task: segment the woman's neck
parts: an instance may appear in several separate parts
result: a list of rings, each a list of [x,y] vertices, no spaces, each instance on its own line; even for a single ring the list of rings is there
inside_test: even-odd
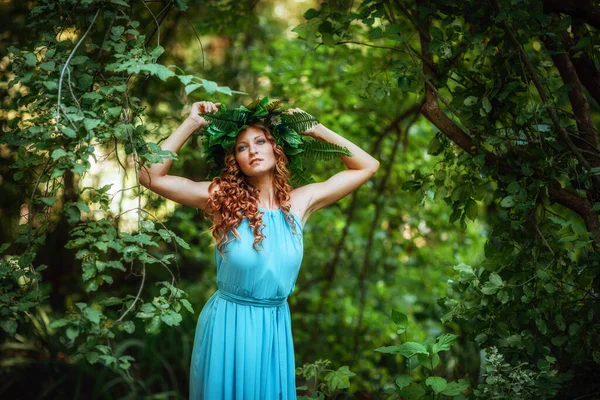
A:
[[[276,191],[274,187],[274,176],[271,174],[267,175],[258,177],[249,177],[248,180],[250,184],[254,187],[259,190],[259,207],[270,209],[274,209],[280,206],[276,195]]]

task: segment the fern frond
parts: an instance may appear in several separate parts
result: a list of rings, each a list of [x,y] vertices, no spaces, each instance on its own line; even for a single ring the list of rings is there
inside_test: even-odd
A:
[[[219,111],[212,113],[207,113],[202,115],[207,121],[214,125],[217,129],[228,132],[236,130],[247,123],[248,113],[237,109],[231,109],[233,110]]]
[[[315,181],[311,174],[305,170],[299,167],[294,163],[288,163],[288,169],[290,173],[290,178],[292,182],[292,185],[296,187],[316,182]]]
[[[282,102],[282,100],[275,100],[266,106],[265,109],[270,112],[271,112],[277,109]]]
[[[315,125],[320,122],[313,116],[307,113],[303,112],[295,112],[291,114],[285,113],[281,114],[282,122],[290,128],[294,130],[299,133],[305,132]]]
[[[305,140],[304,143],[302,156],[314,160],[318,160],[327,161],[333,159],[338,156],[343,155],[348,156],[352,156],[352,153],[345,147],[334,144],[327,142],[323,142],[316,140]]]

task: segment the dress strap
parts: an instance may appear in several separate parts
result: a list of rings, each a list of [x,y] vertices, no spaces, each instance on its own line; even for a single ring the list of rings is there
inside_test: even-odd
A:
[[[286,304],[287,297],[276,299],[259,299],[241,296],[219,289],[218,292],[220,297],[224,299],[238,304],[245,305],[263,307],[280,307]]]

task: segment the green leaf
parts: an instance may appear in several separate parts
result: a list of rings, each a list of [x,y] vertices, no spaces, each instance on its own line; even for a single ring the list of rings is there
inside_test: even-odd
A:
[[[447,333],[449,334],[444,334],[438,337],[436,343],[435,342],[432,348],[433,352],[433,353],[437,353],[441,351],[449,351],[452,346],[452,345],[456,340],[458,336],[454,334],[451,334]]]
[[[162,319],[158,316],[154,316],[150,321],[150,322],[146,324],[145,328],[145,332],[149,334],[158,334],[160,330],[161,320]]]
[[[486,113],[489,113],[492,109],[491,103],[487,97],[484,97],[482,101],[482,106]]]
[[[98,324],[100,321],[100,317],[102,316],[102,312],[99,310],[94,309],[89,307],[84,309],[83,313],[86,318],[95,324]]]
[[[468,96],[463,102],[464,105],[467,106],[471,106],[475,104],[479,101],[478,97],[474,96]]]
[[[457,382],[451,382],[447,384],[447,386],[439,393],[448,396],[455,396],[460,395],[462,391],[466,390],[469,386],[467,382],[461,379]]]
[[[323,142],[315,140],[306,140],[304,143],[304,152],[301,154],[303,158],[308,158],[314,160],[328,161],[336,158],[342,155],[349,156],[353,156],[346,147],[342,147],[332,143],[327,142]]]
[[[492,272],[489,277],[489,281],[491,285],[498,287],[500,287],[503,285],[503,281],[502,279],[497,273],[493,272]]]
[[[432,376],[433,377],[428,377],[425,382],[427,386],[430,386],[436,394],[439,393],[447,387],[447,382],[444,378]]]
[[[502,207],[509,208],[514,207],[514,206],[516,203],[512,195],[511,197],[510,195],[503,198],[500,204]]]
[[[415,342],[407,342],[400,345],[394,346],[382,347],[375,350],[376,351],[384,353],[388,353],[393,354],[397,353],[402,355],[407,358],[411,357],[416,354],[429,354],[425,346],[419,343]]]
[[[66,151],[60,148],[58,148],[53,151],[51,156],[53,160],[57,160],[60,158],[67,156],[68,154]]]
[[[185,90],[186,94],[188,95],[192,92],[203,86],[203,85],[198,83],[194,83],[192,84],[186,85]]]
[[[52,71],[55,69],[56,65],[57,64],[53,61],[47,61],[49,62],[44,62],[40,64],[40,68],[47,71]]]
[[[425,396],[426,392],[424,388],[420,385],[413,383],[407,387],[403,389],[398,392],[399,395],[402,396],[408,400],[419,400]]]
[[[2,319],[0,322],[0,327],[7,333],[11,336],[14,336],[16,332],[17,328],[17,322],[13,319]]]
[[[349,377],[355,376],[355,373],[351,372],[348,366],[343,366],[337,369],[339,370],[329,372],[324,379],[328,386],[330,390],[334,391],[336,390],[348,388],[350,385]]]
[[[111,3],[127,7],[131,6],[125,1],[123,0],[109,0],[110,2]]]
[[[124,322],[123,322],[122,326],[125,331],[130,334],[134,332],[135,330],[135,325],[133,321],[126,321]]]
[[[37,62],[37,58],[36,58],[35,54],[31,53],[27,53],[25,54],[24,55],[24,60],[26,65],[32,67],[36,66]]]
[[[181,304],[191,313],[193,314],[194,312],[191,303],[186,299],[180,299]]]
[[[313,8],[311,8],[305,12],[303,16],[307,21],[316,17],[320,14],[320,12]]]
[[[478,213],[478,209],[479,209],[476,201],[472,199],[469,199],[465,207],[465,211],[467,218],[468,218],[474,221],[477,217]]]
[[[216,92],[218,89],[218,84],[215,82],[203,79],[201,79],[203,86],[205,90],[208,94],[212,94]]]
[[[52,206],[55,204],[56,200],[56,196],[51,196],[53,197],[41,197],[40,200],[45,204],[48,206]]]
[[[397,324],[400,331],[403,331],[400,333],[403,333],[407,328],[408,323],[408,319],[407,316],[393,309],[392,312],[392,320]]]
[[[99,354],[96,352],[89,352],[85,354],[87,360],[90,364],[94,364],[98,361],[99,357]]]
[[[69,320],[65,319],[59,319],[51,322],[49,326],[50,328],[55,329],[68,325],[70,322]]]
[[[178,313],[173,311],[169,311],[161,315],[161,320],[166,324],[170,326],[178,326],[181,321],[182,321],[182,316]]]
[[[437,136],[436,134],[430,141],[428,145],[427,153],[431,155],[438,155],[443,149],[442,145]]]
[[[400,390],[408,386],[414,381],[414,377],[411,375],[401,375],[396,378],[396,384]]]
[[[66,334],[67,338],[71,340],[72,341],[76,339],[79,335],[79,329],[78,327],[70,326],[71,327],[67,328]]]

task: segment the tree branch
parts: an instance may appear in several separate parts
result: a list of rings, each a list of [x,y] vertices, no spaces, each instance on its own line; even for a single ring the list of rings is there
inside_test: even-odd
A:
[[[600,8],[594,6],[590,0],[543,0],[544,8],[546,12],[559,12],[584,20],[584,21],[597,29],[600,29]]]
[[[556,112],[549,101],[549,97],[545,90],[535,69],[524,50],[523,47],[505,21],[498,23],[503,29],[509,39],[517,50],[524,64],[527,71],[530,76],[549,115],[554,127],[564,141],[567,146],[585,169],[590,170],[591,166],[578,147],[573,142],[564,128],[561,124]],[[592,179],[595,185],[600,188],[600,180],[597,176],[593,176]],[[498,14],[500,10],[497,0],[492,1]]]
[[[456,123],[446,116],[439,106],[437,92],[427,77],[437,77],[437,73],[432,55],[428,50],[430,38],[429,32],[430,22],[429,18],[422,21],[426,27],[425,29],[420,29],[419,33],[423,63],[423,68],[425,83],[425,100],[421,109],[422,114],[439,129],[462,149],[472,155],[476,153],[477,149],[473,144],[472,138],[461,129]],[[424,5],[425,0],[417,0],[417,5]]]
[[[546,46],[551,52],[551,56],[558,70],[565,85],[571,87],[568,93],[569,99],[575,116],[579,134],[587,143],[591,143],[591,149],[589,144],[583,143],[584,145],[578,147],[586,148],[590,151],[596,150],[598,148],[596,132],[593,123],[589,104],[585,95],[583,87],[573,64],[569,56],[559,48],[558,44],[549,37],[542,38]]]
[[[566,32],[562,32],[562,39],[563,45],[568,52],[571,60],[576,69],[577,73],[582,83],[593,97],[598,105],[600,105],[600,74],[589,55],[585,52],[575,49],[576,43],[578,39],[578,34],[573,38]]]

